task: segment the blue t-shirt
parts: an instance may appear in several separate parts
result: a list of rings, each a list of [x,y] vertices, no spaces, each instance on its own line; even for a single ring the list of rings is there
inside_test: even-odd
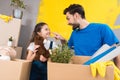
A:
[[[74,30],[72,33],[70,38],[68,42],[68,45],[70,48],[74,46],[75,55],[91,56],[104,44],[107,44],[111,46],[112,44],[119,43],[119,42],[112,30],[110,29],[108,25],[104,24],[96,23],[90,23],[86,28],[78,30]]]

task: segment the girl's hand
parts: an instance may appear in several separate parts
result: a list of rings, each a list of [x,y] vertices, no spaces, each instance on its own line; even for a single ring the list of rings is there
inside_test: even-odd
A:
[[[41,45],[36,45],[35,44],[34,49],[35,54],[38,50],[37,50],[40,46]]]
[[[47,61],[47,57],[46,59],[43,55],[40,55],[40,59],[39,57],[40,61],[45,62]]]
[[[34,57],[35,59],[36,53],[30,50],[28,50],[28,53],[26,59],[32,61],[33,61]]]
[[[40,45],[35,45],[34,47],[34,51],[29,50],[28,52],[27,59],[28,60],[29,60],[33,61],[36,55],[36,53],[38,50],[36,49],[40,47]]]

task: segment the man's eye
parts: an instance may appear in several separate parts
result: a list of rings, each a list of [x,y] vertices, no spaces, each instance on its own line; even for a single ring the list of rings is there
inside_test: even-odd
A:
[[[46,31],[48,30],[47,28]]]

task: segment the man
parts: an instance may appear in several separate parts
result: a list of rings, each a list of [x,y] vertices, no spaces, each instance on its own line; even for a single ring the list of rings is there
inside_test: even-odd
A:
[[[66,14],[66,18],[68,22],[68,25],[71,25],[73,29],[73,31],[70,38],[68,42],[68,46],[71,48],[74,48],[75,54],[75,55],[92,56],[103,44],[107,44],[111,46],[114,46],[119,43],[119,42],[115,35],[108,25],[99,23],[89,23],[85,18],[85,13],[84,9],[81,5],[77,4],[73,4],[71,5],[67,8],[64,11],[65,16]],[[59,39],[64,40],[64,38],[59,35],[60,34],[55,33],[55,37]],[[120,58],[116,58],[117,64],[119,59]]]

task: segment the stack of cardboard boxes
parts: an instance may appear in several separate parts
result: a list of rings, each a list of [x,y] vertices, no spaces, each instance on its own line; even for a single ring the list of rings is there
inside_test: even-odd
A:
[[[0,42],[0,46],[7,46],[7,43],[10,36],[14,37],[13,38],[13,48],[14,46],[17,53],[16,57],[17,59],[9,61],[0,60],[0,80],[29,80],[29,77],[31,65],[31,61],[23,60],[17,58],[21,58],[22,47],[18,47],[19,36],[20,34],[21,25],[21,21],[20,19],[16,19],[14,18],[8,22],[6,22],[2,19],[0,17],[0,38],[1,36]]]

